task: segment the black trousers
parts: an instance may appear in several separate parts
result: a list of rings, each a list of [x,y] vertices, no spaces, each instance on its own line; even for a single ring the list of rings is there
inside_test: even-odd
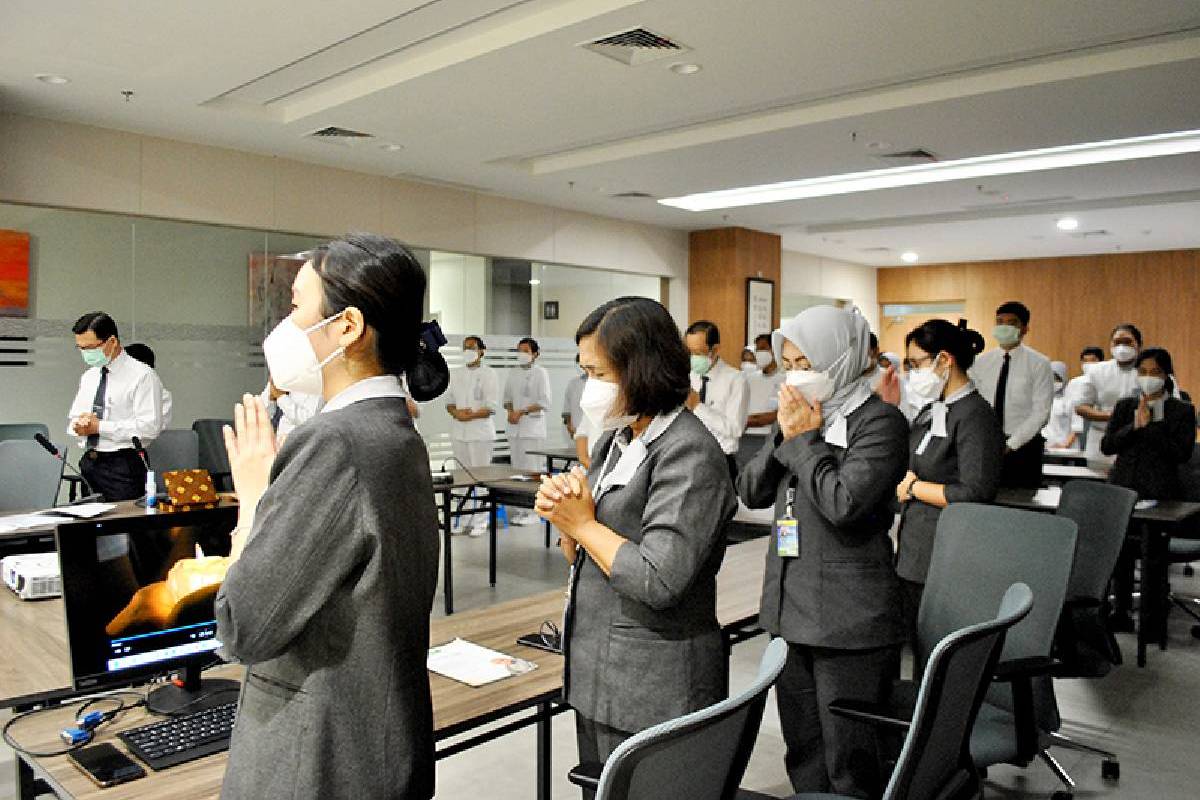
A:
[[[918,612],[925,584],[910,581],[900,578],[902,611],[908,643],[914,654],[914,680],[919,681],[922,676],[916,672],[916,664],[915,660],[916,652]]]
[[[79,466],[80,470],[92,491],[103,495],[105,500],[109,502],[138,499],[145,495],[146,468],[136,451],[129,449],[112,452],[89,451],[80,459]]]
[[[1000,483],[1003,488],[1042,488],[1042,469],[1045,441],[1041,435],[1037,435],[1023,446],[1004,455]]]
[[[880,747],[875,728],[833,715],[827,707],[835,699],[850,699],[879,703],[887,702],[899,655],[899,646],[890,646],[861,650],[819,648],[789,643],[788,659],[775,687],[781,727],[786,746],[785,766],[795,792],[828,792],[860,798],[878,798],[882,793],[884,782],[880,762]]]
[[[579,763],[605,763],[614,750],[623,742],[634,735],[634,732],[626,732],[585,717],[576,712],[576,728]],[[585,789],[581,791],[584,800],[590,800],[595,796],[593,791]]]

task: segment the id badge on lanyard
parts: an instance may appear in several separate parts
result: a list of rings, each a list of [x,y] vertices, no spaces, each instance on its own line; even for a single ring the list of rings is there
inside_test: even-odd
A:
[[[801,555],[798,522],[794,516],[794,507],[796,487],[793,483],[787,490],[784,517],[775,520],[775,527],[777,555],[782,558],[797,558]]]

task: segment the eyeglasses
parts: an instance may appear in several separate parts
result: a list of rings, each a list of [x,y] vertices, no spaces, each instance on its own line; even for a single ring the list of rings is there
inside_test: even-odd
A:
[[[936,356],[927,356],[929,355],[916,359],[905,359],[903,363],[905,370],[911,370],[918,369],[926,363],[932,363],[936,358]]]
[[[547,647],[560,651],[562,650],[562,635],[560,630],[556,624],[552,621],[543,621],[540,627],[539,634],[543,644]]]

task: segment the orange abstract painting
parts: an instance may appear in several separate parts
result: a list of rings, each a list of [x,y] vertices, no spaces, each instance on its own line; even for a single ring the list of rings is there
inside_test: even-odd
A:
[[[8,230],[0,230],[0,317],[27,317],[29,313],[30,257],[30,237],[28,233]]]

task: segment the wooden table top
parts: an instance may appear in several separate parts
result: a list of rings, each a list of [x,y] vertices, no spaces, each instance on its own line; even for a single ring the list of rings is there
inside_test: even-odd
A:
[[[1073,464],[1043,464],[1042,470],[1045,477],[1067,480],[1068,479],[1075,479],[1107,481],[1109,472],[1084,465]]]
[[[0,539],[21,537],[34,534],[54,533],[58,524],[68,524],[78,522],[109,520],[124,518],[137,518],[151,516],[160,516],[177,512],[166,511],[162,506],[150,509],[137,504],[137,501],[123,501],[115,504],[114,509],[89,520],[78,519],[63,515],[59,523],[10,532],[0,533]],[[221,506],[237,506],[236,493],[220,493]]]
[[[1144,509],[1135,509],[1132,516],[1133,520],[1174,525],[1183,523],[1200,514],[1200,502],[1180,501],[1159,501],[1155,506]],[[1007,507],[1047,512],[1056,510],[1057,504],[1043,502],[1037,499],[1035,489],[999,489],[994,504]]]
[[[578,452],[572,447],[562,447],[560,448],[549,448],[526,451],[529,455],[545,457],[551,457],[557,459],[561,459],[578,460]]]

